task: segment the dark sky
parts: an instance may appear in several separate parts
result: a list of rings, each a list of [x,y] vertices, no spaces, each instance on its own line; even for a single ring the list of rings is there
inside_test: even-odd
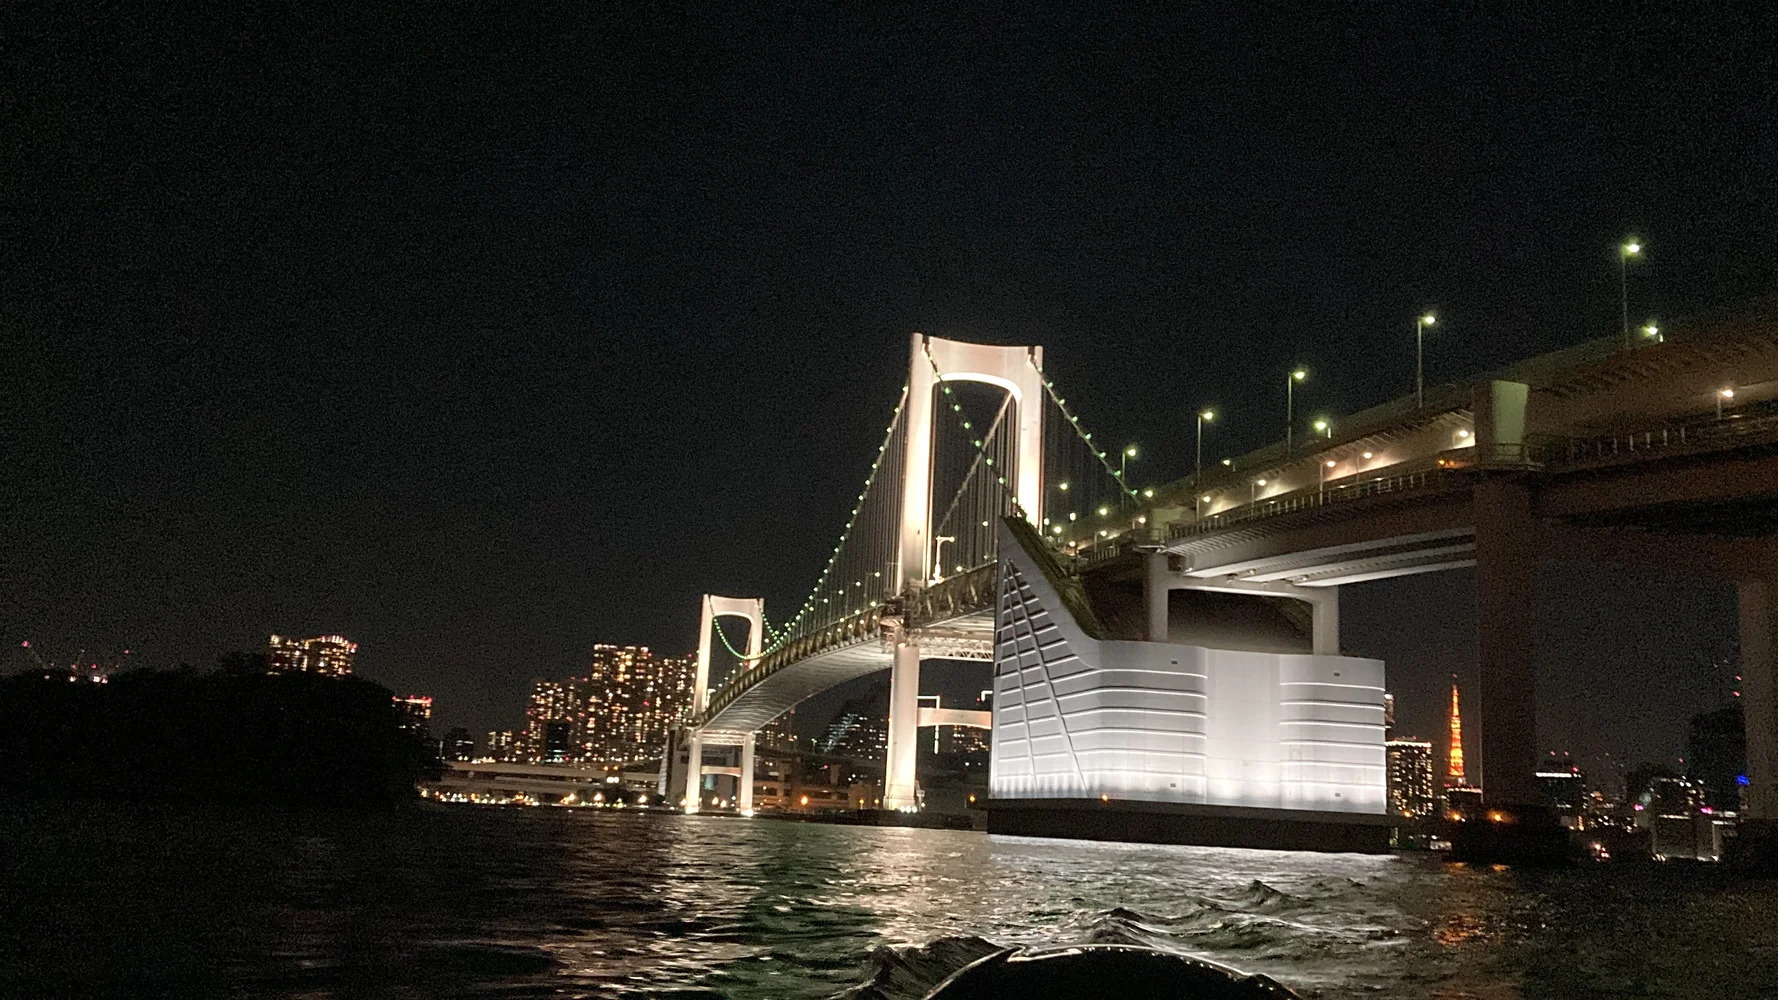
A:
[[[1289,363],[1309,364],[1305,409],[1346,413],[1411,388],[1413,314],[1437,307],[1428,378],[1452,378],[1617,329],[1617,242],[1635,232],[1649,249],[1630,277],[1633,318],[1670,317],[1775,290],[1778,30],[1759,4],[1489,15],[1474,7],[1390,16],[1360,6],[1180,7],[1167,19],[902,12],[857,22],[819,8],[759,20],[625,6],[428,9],[376,19],[150,20],[138,10],[8,8],[4,46],[4,470],[0,475],[0,639],[59,650],[132,648],[139,663],[167,665],[261,644],[269,631],[341,631],[361,643],[360,671],[395,688],[436,694],[441,721],[486,729],[515,722],[528,678],[578,671],[594,641],[690,647],[701,592],[762,593],[782,614],[799,604],[845,519],[905,374],[908,331],[1041,345],[1072,406],[1109,437],[1143,442],[1142,472],[1159,481],[1187,470],[1191,412],[1217,403],[1216,451],[1235,452],[1279,436],[1278,378]],[[1684,723],[1654,690],[1717,690],[1685,665],[1733,636],[1731,596],[1722,588],[1553,567],[1540,650],[1550,742],[1649,757],[1675,754]],[[1474,661],[1466,575],[1356,587],[1347,598],[1347,646],[1389,657],[1413,727],[1435,725],[1443,676]]]

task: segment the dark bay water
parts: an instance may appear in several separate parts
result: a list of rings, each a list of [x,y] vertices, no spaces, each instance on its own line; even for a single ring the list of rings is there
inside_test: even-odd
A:
[[[1268,974],[1311,998],[1778,997],[1778,884],[1734,881],[1718,868],[1603,866],[1552,873],[1467,869],[1430,856],[1360,857],[1035,840],[946,831],[862,828],[630,813],[460,809],[372,816],[38,805],[0,813],[0,996],[531,997],[810,997],[915,998],[955,967],[998,944],[1089,941],[1146,943]]]

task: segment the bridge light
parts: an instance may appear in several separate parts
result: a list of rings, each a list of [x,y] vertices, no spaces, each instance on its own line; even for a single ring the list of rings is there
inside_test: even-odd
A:
[[[1638,241],[1633,239],[1622,245],[1622,251],[1626,256],[1639,254],[1642,248]]]
[[[1199,418],[1206,422],[1212,422],[1215,418],[1215,411],[1206,409],[1199,414]]]
[[[1059,535],[1062,533],[1063,529],[1061,525],[1058,524],[1053,526],[1052,530],[1055,534]]]
[[[1102,516],[1106,516],[1109,512],[1109,508],[1103,506],[1098,509],[1098,513]]]
[[[1329,426],[1328,422],[1324,419],[1319,419],[1314,422],[1313,426],[1316,431],[1326,431]]]
[[[1718,391],[1721,398],[1729,399],[1734,398],[1735,393],[1733,388],[1726,387]]]
[[[1421,322],[1425,325],[1435,325],[1436,321],[1436,317],[1431,313],[1427,313],[1421,317]]]
[[[1652,320],[1641,329],[1644,336],[1659,341],[1661,340],[1659,328],[1655,322]]]
[[[1146,516],[1140,516],[1136,519],[1138,524],[1146,524]]]
[[[1292,379],[1299,382],[1305,380],[1307,373],[1305,369],[1296,369],[1291,374]]]
[[[1061,491],[1067,491],[1069,488],[1069,483],[1065,481],[1059,484],[1058,487]]]
[[[1325,462],[1325,466],[1330,469],[1335,467],[1337,463],[1335,460],[1330,459]]]
[[[988,527],[990,523],[988,520],[983,520],[980,524],[984,527]]]
[[[1124,454],[1128,457],[1137,457],[1137,448],[1133,445],[1125,447]]]
[[[1220,464],[1226,467],[1232,467],[1232,458],[1223,458]]]
[[[1078,516],[1076,512],[1069,512],[1069,519],[1071,522],[1076,520]]]
[[[1143,490],[1143,496],[1146,498],[1153,498],[1154,494],[1154,490],[1151,488]]]
[[[1260,478],[1255,481],[1256,485],[1263,487],[1268,484],[1268,479]]]
[[[1466,439],[1470,436],[1470,431],[1467,429],[1459,429],[1457,433],[1459,438]]]
[[[1203,502],[1208,503],[1212,501],[1211,495],[1205,495],[1201,498]]]
[[[1362,454],[1362,458],[1366,460],[1370,460],[1374,457],[1373,452],[1369,451],[1364,451]]]

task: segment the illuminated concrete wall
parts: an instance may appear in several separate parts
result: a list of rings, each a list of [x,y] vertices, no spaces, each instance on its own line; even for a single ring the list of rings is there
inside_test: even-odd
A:
[[[1235,651],[1168,643],[1098,640],[1087,636],[1037,569],[1017,546],[1002,540],[990,792],[996,798],[1113,798],[1221,805],[1375,813],[1387,809],[1383,714],[1383,662],[1340,656]]]

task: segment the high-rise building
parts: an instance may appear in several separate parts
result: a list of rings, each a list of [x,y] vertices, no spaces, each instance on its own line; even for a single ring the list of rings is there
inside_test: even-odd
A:
[[[475,741],[465,727],[453,727],[446,734],[443,740],[441,755],[444,759],[456,761],[471,761],[475,759]]]
[[[1556,812],[1562,825],[1574,829],[1584,828],[1588,799],[1585,777],[1579,767],[1571,765],[1565,766],[1546,764],[1534,773],[1541,791]]]
[[[1435,790],[1433,748],[1429,741],[1402,739],[1386,741],[1386,751],[1388,792],[1391,812],[1406,817],[1420,818],[1434,813],[1439,808]]]
[[[887,753],[887,716],[878,706],[882,702],[879,697],[865,696],[847,701],[816,743],[817,752],[865,760],[880,761]]]
[[[696,663],[689,657],[657,657],[646,647],[603,645],[595,645],[587,676],[576,682],[582,702],[581,727],[576,739],[584,757],[591,761],[615,763],[648,759],[661,753],[669,730],[689,707]]]
[[[352,674],[357,645],[338,634],[301,639],[273,634],[268,638],[267,669],[270,673],[307,672],[328,676],[348,676]]]
[[[537,679],[533,683],[527,714],[528,751],[537,759],[547,758],[552,752],[548,737],[552,731],[571,743],[583,718],[583,708],[578,686],[572,682],[563,682]],[[569,755],[569,748],[565,745],[556,749],[560,755],[558,759],[565,760]],[[562,724],[551,730],[551,724]]]
[[[430,721],[432,709],[432,698],[428,696],[411,695],[406,697],[394,696],[393,702],[399,713],[400,725],[402,729],[413,733],[424,741],[430,739]]]
[[[530,758],[528,732],[492,731],[488,734],[487,757],[500,762],[518,762]]]
[[[770,751],[787,753],[796,751],[802,742],[795,731],[795,719],[796,711],[794,707],[759,730],[756,740],[756,749],[764,751]]]

